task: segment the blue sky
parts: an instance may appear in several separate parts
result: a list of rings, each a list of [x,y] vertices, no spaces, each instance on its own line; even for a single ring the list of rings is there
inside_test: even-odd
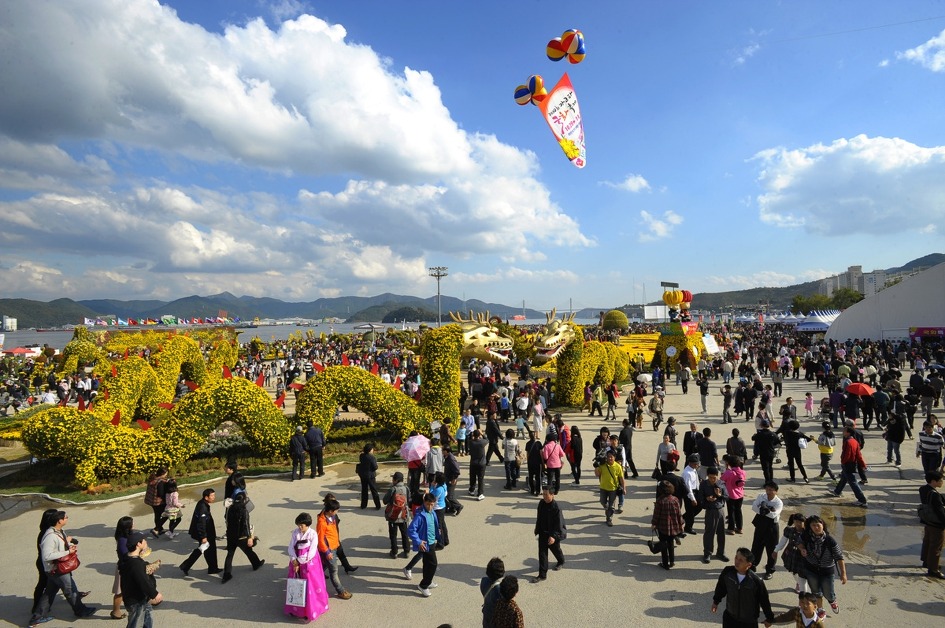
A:
[[[543,308],[606,307],[658,297],[660,281],[675,281],[694,292],[794,284],[840,272],[854,263],[872,271],[945,249],[945,183],[945,2],[671,2],[315,2],[244,0],[106,0],[0,3],[0,77],[6,94],[0,100],[0,293],[2,297],[160,299],[228,292],[298,301],[341,295],[436,294],[428,266],[449,266],[443,294]],[[567,71],[579,98],[587,144],[587,167],[577,170],[564,156],[536,107],[515,105],[512,91],[534,73],[552,85]],[[570,27],[584,32],[588,56],[579,66],[548,61],[546,43]]]

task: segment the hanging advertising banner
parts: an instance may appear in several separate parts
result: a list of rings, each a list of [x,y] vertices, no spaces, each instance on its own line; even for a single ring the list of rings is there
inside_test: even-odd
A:
[[[538,106],[568,159],[578,168],[583,168],[586,164],[586,152],[583,125],[577,96],[566,72],[544,99],[538,102]]]

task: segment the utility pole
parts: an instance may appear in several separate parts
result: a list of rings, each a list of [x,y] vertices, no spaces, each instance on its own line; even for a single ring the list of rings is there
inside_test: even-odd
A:
[[[442,315],[441,314],[441,295],[440,288],[441,278],[448,276],[448,268],[444,266],[429,267],[429,276],[434,277],[437,281],[437,302],[438,312],[437,327],[440,327]]]

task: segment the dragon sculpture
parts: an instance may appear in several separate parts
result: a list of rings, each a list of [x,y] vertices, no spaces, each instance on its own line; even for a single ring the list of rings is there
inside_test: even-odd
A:
[[[552,309],[550,313],[546,313],[546,323],[541,331],[536,337],[533,344],[536,351],[534,362],[540,364],[547,362],[558,357],[567,345],[574,341],[575,335],[574,313],[560,319],[556,318],[556,309]]]
[[[533,344],[539,357],[551,356],[541,360],[547,369],[555,372],[554,391],[556,402],[564,406],[580,406],[583,402],[584,382],[606,384],[613,380],[621,381],[627,377],[630,371],[629,356],[611,342],[586,341],[581,327],[573,323],[573,314],[561,320],[555,319],[556,311],[552,310],[542,331],[535,339]]]
[[[488,361],[508,362],[513,345],[513,339],[502,336],[490,320],[489,312],[479,314],[474,318],[474,313],[470,310],[468,318],[463,318],[460,314],[450,312],[451,319],[460,326],[462,331],[463,347],[461,353],[461,358],[476,358]]]

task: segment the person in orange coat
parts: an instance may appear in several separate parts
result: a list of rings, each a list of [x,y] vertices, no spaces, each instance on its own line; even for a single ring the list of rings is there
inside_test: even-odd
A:
[[[337,551],[340,544],[340,536],[338,530],[337,514],[341,504],[335,499],[326,499],[324,507],[317,517],[316,532],[318,539],[318,547],[322,562],[337,593],[337,597],[344,600],[350,599],[353,595],[342,586],[338,573],[338,560]]]

